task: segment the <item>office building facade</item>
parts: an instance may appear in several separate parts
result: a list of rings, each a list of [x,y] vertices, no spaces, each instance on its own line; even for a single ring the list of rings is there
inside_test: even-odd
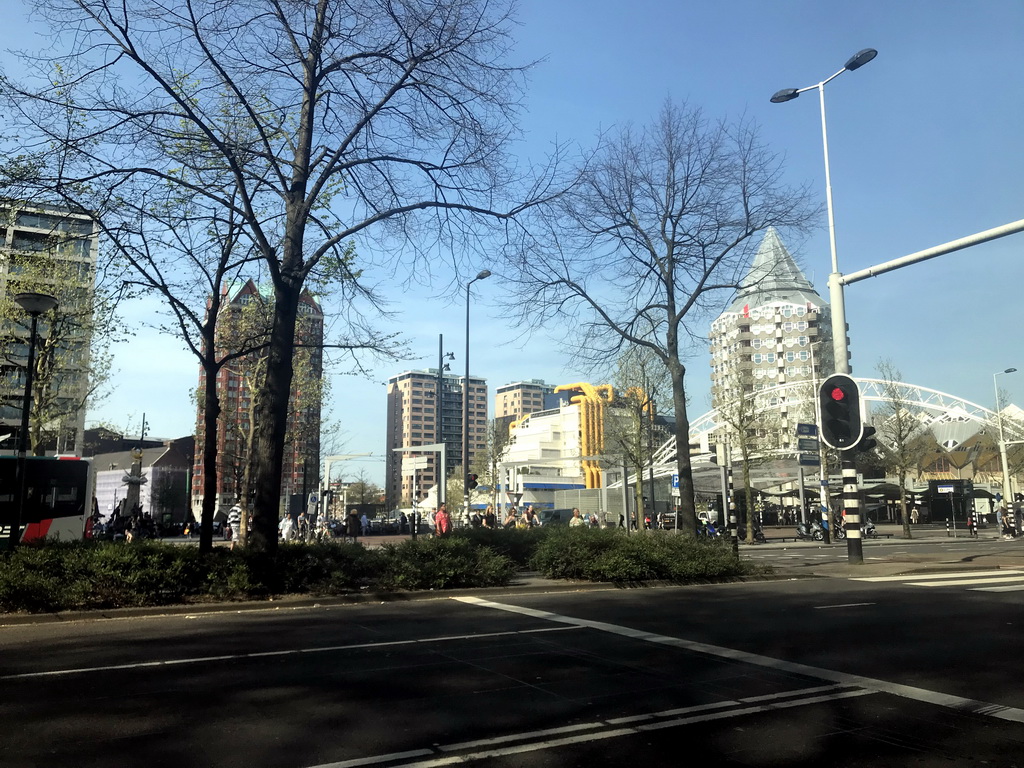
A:
[[[99,238],[98,224],[86,213],[44,204],[4,203],[0,205],[0,314],[0,437],[4,437],[0,450],[15,450],[24,404],[24,389],[30,327],[29,317],[11,299],[21,292],[50,294],[59,301],[56,311],[39,317],[36,346],[36,368],[34,394],[44,411],[34,416],[45,424],[41,443],[48,452],[83,455],[86,402],[90,388],[89,369],[95,306],[95,280]]]
[[[444,373],[439,377],[437,368],[418,371],[406,371],[389,379],[387,385],[387,402],[385,487],[387,508],[407,507],[425,496],[427,491],[440,481],[439,455],[434,452],[420,453],[413,450],[406,452],[397,449],[442,443],[446,446],[446,476],[451,477],[455,468],[462,466],[463,398],[468,397],[468,440],[470,466],[478,452],[486,450],[488,399],[486,379],[470,376],[467,387],[466,377]],[[402,459],[425,456],[427,466],[409,474],[403,474]]]
[[[304,499],[319,487],[323,323],[323,314],[319,304],[308,291],[300,297],[292,389],[289,401],[288,430],[282,467],[282,511],[294,511],[295,506],[304,506]],[[262,383],[264,362],[257,352],[231,360],[217,372],[217,389],[221,412],[218,423],[218,476],[217,480],[218,510],[225,510],[237,502],[243,492],[243,480],[250,450],[255,403],[254,392]],[[219,356],[228,353],[237,341],[232,332],[245,304],[264,300],[257,286],[250,280],[225,290],[221,307],[222,317],[218,324]],[[202,458],[205,429],[201,396],[196,425],[196,450],[192,490],[192,510],[197,519],[201,510],[205,473]],[[203,394],[206,384],[206,371],[200,368],[198,392]]]

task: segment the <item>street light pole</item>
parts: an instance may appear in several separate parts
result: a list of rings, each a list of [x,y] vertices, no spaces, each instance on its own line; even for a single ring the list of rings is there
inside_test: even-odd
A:
[[[12,552],[20,540],[21,523],[25,518],[27,479],[27,458],[29,447],[29,424],[31,405],[31,394],[35,362],[35,351],[38,317],[58,306],[58,300],[53,296],[37,293],[19,293],[12,298],[31,318],[29,341],[26,366],[24,396],[19,437],[17,464],[17,486],[19,490],[18,502],[11,524],[8,549]]]
[[[1000,401],[997,380],[997,375],[1009,374],[1017,371],[1017,368],[1009,368],[993,374],[993,381],[995,393],[995,406],[997,419],[999,439],[999,445],[1002,473],[1002,481],[1003,503],[1008,511],[1010,509],[1011,493],[1005,435],[1004,435]]]
[[[491,272],[483,269],[478,275],[466,284],[466,315],[465,338],[465,378],[463,388],[462,458],[463,467],[464,513],[464,522],[468,522],[470,514],[470,498],[469,477],[470,473],[469,452],[469,423],[470,359],[470,288],[473,283],[491,276]]]
[[[838,265],[827,134],[824,92],[824,86],[844,72],[858,69],[876,57],[877,50],[868,48],[860,51],[850,58],[840,70],[824,80],[814,85],[798,89],[789,88],[778,91],[770,99],[772,103],[783,103],[796,98],[802,93],[816,88],[819,93],[826,186],[826,196],[832,270],[828,279],[832,324],[834,363],[836,373],[851,374],[847,338],[845,300],[841,275]],[[842,451],[841,458],[844,492],[844,505],[846,509],[846,525],[848,560],[853,563],[863,563],[859,499],[857,489],[855,460],[849,451]]]
[[[443,373],[450,368],[445,360],[454,360],[454,354],[449,352],[446,356],[443,350],[443,335],[439,333],[439,351],[437,375],[435,404],[436,410],[436,442],[439,444],[444,442],[443,431]],[[438,490],[437,497],[438,507],[446,501],[446,471],[445,452],[440,451],[436,460],[437,474],[437,486]]]

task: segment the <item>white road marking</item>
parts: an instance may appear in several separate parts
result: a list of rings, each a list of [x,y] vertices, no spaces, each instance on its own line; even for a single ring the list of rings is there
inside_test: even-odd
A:
[[[574,626],[585,627],[638,640],[660,644],[768,668],[814,677],[848,686],[854,686],[877,692],[882,692],[959,711],[985,715],[1005,720],[1024,723],[1024,710],[883,680],[826,669],[724,647],[668,636],[604,622],[575,618],[545,611],[491,601],[471,596],[451,598],[459,601]]]
[[[400,763],[391,768],[436,768],[490,758],[501,757],[638,734],[648,731],[766,712],[867,695],[875,692],[865,689],[835,690],[849,686],[834,685],[794,690],[747,699],[713,702],[708,704],[623,718],[594,721],[558,728],[516,733],[490,739],[435,746],[436,752],[422,751],[375,756],[317,765],[309,768],[350,768],[392,761],[402,754],[428,759]],[[639,725],[608,729],[608,726],[640,721]],[[474,752],[464,751],[479,747],[495,747]],[[806,694],[829,691],[823,695],[811,696]],[[560,738],[546,737],[570,734]],[[527,742],[514,745],[508,742]]]
[[[363,643],[335,646],[302,648],[273,651],[187,658],[122,664],[32,672],[0,676],[0,681],[64,676],[121,670],[129,670],[165,667],[200,663],[273,657],[318,653],[336,652],[361,649],[372,649],[410,645],[442,643],[457,640],[471,640],[575,629],[579,627],[563,626],[565,627],[549,627],[525,630],[423,638],[410,640]]]
[[[1006,586],[982,587],[976,587],[971,589],[971,591],[1000,592],[1011,592],[1024,590],[1024,583],[1015,584]]]
[[[929,587],[944,586],[965,586],[981,584],[993,584],[1013,582],[1021,583],[1024,579],[1024,575],[1020,576],[1008,576],[981,578],[934,581],[908,581],[907,584],[913,586]]]
[[[976,571],[944,572],[929,574],[918,574],[895,576],[871,577],[855,577],[850,580],[876,583],[906,581],[914,579],[950,579],[995,576],[1024,576],[1024,571],[1016,570],[998,570],[984,571],[974,570]]]
[[[843,608],[854,607],[869,606],[874,605],[877,603],[869,602],[863,602],[859,603],[842,604],[832,605],[814,606],[814,609],[826,609]]]

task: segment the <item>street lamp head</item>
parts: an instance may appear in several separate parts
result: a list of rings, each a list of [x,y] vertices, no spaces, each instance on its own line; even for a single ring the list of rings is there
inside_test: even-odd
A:
[[[481,280],[490,277],[492,273],[488,270],[484,270],[480,271],[474,280]]]
[[[27,292],[17,294],[12,298],[18,305],[30,315],[35,316],[42,314],[55,308],[58,306],[58,300],[54,297],[46,294]]]
[[[794,88],[788,88],[777,91],[769,100],[773,103],[783,103],[794,99],[799,96],[799,90]]]
[[[853,71],[868,63],[876,57],[878,52],[875,49],[867,48],[858,52],[847,61],[844,68],[849,71]]]
[[[1012,373],[1017,371],[1017,369],[1015,368],[1009,368],[1005,370],[1004,369],[1003,373]]]

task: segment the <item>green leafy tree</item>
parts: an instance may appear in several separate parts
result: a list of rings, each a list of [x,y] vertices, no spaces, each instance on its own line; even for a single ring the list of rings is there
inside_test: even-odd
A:
[[[154,187],[171,188],[202,201],[204,221],[229,220],[239,225],[247,253],[259,257],[273,291],[273,320],[256,427],[253,547],[268,554],[277,548],[277,523],[298,307],[307,281],[317,269],[345,271],[341,254],[355,235],[372,237],[383,266],[395,271],[397,258],[432,256],[438,246],[451,246],[456,262],[475,237],[487,237],[527,205],[555,194],[550,175],[524,177],[511,169],[504,152],[517,131],[515,119],[524,70],[506,63],[513,20],[508,2],[480,0],[310,2],[185,0],[171,7],[157,0],[41,0],[32,4],[58,34],[69,30],[70,50],[58,58],[75,88],[54,87],[51,65],[36,83],[4,83],[10,125],[22,140],[23,154],[39,154],[38,187],[130,225],[149,214],[141,202]],[[51,129],[53,113],[87,114],[86,124],[57,134]],[[51,140],[61,145],[58,153],[43,146]]]

